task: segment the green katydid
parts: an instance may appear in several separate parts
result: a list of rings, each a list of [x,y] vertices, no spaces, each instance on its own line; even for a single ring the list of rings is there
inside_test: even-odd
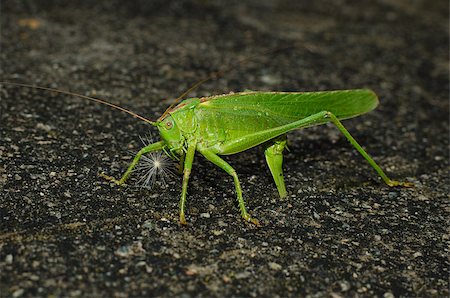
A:
[[[157,121],[149,120],[123,108],[102,100],[55,89],[15,83],[1,82],[5,84],[36,88],[77,96],[110,106],[130,114],[158,128],[161,137],[160,141],[146,146],[139,151],[121,178],[117,180],[104,174],[100,174],[105,178],[119,185],[124,184],[143,155],[154,151],[163,150],[169,154],[178,157],[182,162],[183,178],[180,202],[180,222],[186,225],[185,212],[187,188],[195,153],[198,152],[207,159],[233,177],[236,193],[241,215],[245,220],[258,225],[258,221],[250,216],[246,209],[238,176],[234,168],[219,156],[238,153],[261,144],[265,145],[265,158],[281,198],[287,195],[282,171],[283,151],[286,145],[286,132],[331,122],[338,128],[355,148],[369,163],[388,186],[412,187],[412,183],[391,180],[342,125],[340,120],[355,117],[373,110],[378,104],[378,99],[375,93],[366,89],[311,92],[249,92],[235,93],[199,98],[191,98],[169,107]]]

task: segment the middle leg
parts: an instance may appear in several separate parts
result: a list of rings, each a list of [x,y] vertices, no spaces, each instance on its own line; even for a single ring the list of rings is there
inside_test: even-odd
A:
[[[241,212],[241,216],[247,221],[251,222],[259,227],[259,220],[252,218],[246,209],[244,200],[242,195],[242,191],[238,177],[235,170],[224,160],[214,153],[208,150],[199,150],[200,153],[207,159],[216,165],[221,168],[226,172],[233,177],[239,206]]]
[[[280,197],[283,198],[287,196],[284,180],[283,169],[282,171],[283,156],[282,154],[287,142],[286,137],[286,133],[276,138],[271,141],[271,145],[265,149],[265,157],[271,173],[278,190]]]
[[[195,153],[196,147],[196,143],[192,144],[188,144],[188,148],[184,158],[183,180],[182,185],[182,191],[179,209],[180,207],[180,223],[184,225],[186,225],[187,224],[185,218],[185,208],[187,189],[189,178],[191,171]]]

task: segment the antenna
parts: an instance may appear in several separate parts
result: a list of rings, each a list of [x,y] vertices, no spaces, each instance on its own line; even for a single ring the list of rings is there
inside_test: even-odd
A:
[[[37,89],[49,91],[59,93],[76,97],[92,101],[98,103],[103,104],[126,113],[132,116],[150,124],[156,126],[156,122],[150,120],[131,111],[102,99],[99,99],[79,94],[74,93],[69,91],[60,90],[52,88],[38,86],[34,85],[18,83],[4,81],[0,81],[0,84],[7,85],[22,87]]]
[[[212,73],[206,77],[196,82],[189,88],[185,91],[178,97],[174,101],[165,111],[159,118],[158,121],[164,118],[175,105],[187,95],[191,92],[196,89],[202,84],[210,80],[216,79],[222,77],[226,73],[238,67],[243,64],[243,63],[268,54],[273,54],[285,50],[296,47],[296,45],[291,45],[287,46],[279,47],[267,50],[259,54],[256,54],[242,59],[233,64],[228,65],[225,69],[216,71]]]

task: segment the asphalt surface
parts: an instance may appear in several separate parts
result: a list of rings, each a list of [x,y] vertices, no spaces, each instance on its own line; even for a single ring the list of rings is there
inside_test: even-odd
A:
[[[280,200],[265,163],[262,147],[225,158],[238,172],[249,212],[263,224],[258,228],[244,222],[239,215],[232,178],[197,155],[189,186],[186,228],[178,223],[178,204],[182,181],[178,175],[157,183],[151,191],[136,185],[143,173],[133,175],[127,188],[115,187],[98,176],[103,171],[118,178],[142,144],[139,138],[151,134],[158,139],[155,129],[117,110],[56,93],[2,85],[0,93],[0,296],[5,297],[141,297],[145,296],[208,297],[214,296],[311,297],[449,297],[449,166],[448,1],[301,1],[196,1],[106,1],[95,4],[91,1],[1,1],[1,80],[47,86],[103,98],[155,120],[177,96],[198,80],[241,59],[279,47],[296,46],[274,54],[261,55],[190,93],[191,97],[249,90],[277,90],[292,91],[371,88],[380,96],[380,106],[375,111],[343,123],[391,177],[415,183],[415,189],[388,188],[334,127],[329,125],[291,132],[284,166],[288,198]]]

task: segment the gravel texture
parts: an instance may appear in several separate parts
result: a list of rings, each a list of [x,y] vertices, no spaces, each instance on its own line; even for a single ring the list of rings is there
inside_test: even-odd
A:
[[[287,45],[297,45],[274,55],[262,55],[191,93],[191,97],[247,90],[282,90],[286,91],[371,88],[380,96],[380,107],[372,113],[345,122],[346,127],[392,177],[416,183],[413,189],[388,188],[334,127],[327,125],[290,133],[284,167],[289,198],[280,201],[267,168],[261,147],[226,158],[239,173],[249,212],[263,224],[259,229],[242,221],[239,214],[231,178],[198,155],[195,161],[188,194],[187,228],[178,224],[178,204],[182,180],[177,176],[148,190],[133,185],[140,177],[134,174],[127,188],[114,187],[97,175],[101,171],[119,177],[141,145],[140,137],[156,133],[155,129],[125,114],[83,100],[50,92],[5,86],[0,90],[0,297],[57,296],[61,297],[196,296],[328,297],[371,296],[387,297],[449,296],[449,166],[448,1],[395,0],[362,1],[141,1],[1,1],[1,80],[35,84],[101,97],[155,120],[173,100],[195,81],[242,58]]]

